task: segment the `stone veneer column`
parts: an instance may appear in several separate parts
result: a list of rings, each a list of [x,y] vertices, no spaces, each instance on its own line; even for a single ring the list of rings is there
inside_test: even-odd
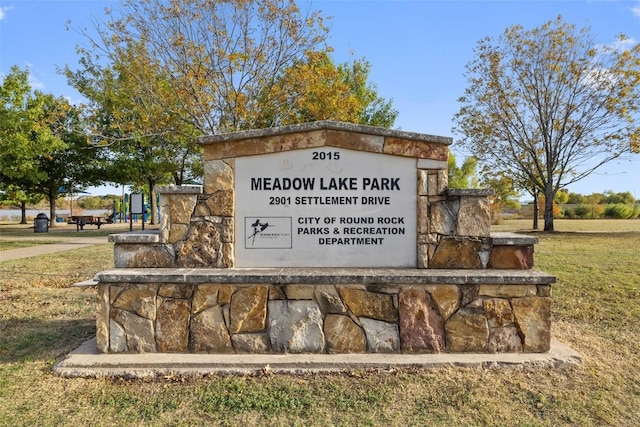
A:
[[[234,266],[233,243],[234,237],[234,219],[233,174],[230,166],[222,161],[205,162],[205,176],[207,193],[202,194],[202,186],[161,187],[158,191],[160,195],[160,242],[174,246],[176,259],[176,266],[198,268],[202,267],[217,268],[230,268]]]
[[[191,218],[197,202],[197,196],[202,193],[202,186],[158,186],[155,192],[159,194],[160,214],[160,243],[166,243],[173,244],[183,239],[187,234],[190,226]]]
[[[417,262],[416,267],[422,269],[429,268],[429,259],[432,256],[439,238],[437,234],[432,231],[432,220],[430,208],[431,204],[446,200],[445,196],[448,186],[448,164],[446,160],[417,159],[417,177],[418,181],[417,190]]]
[[[231,268],[235,266],[234,246],[235,224],[235,182],[234,175],[235,159],[204,160],[204,194],[197,206],[194,215],[207,221],[215,223],[220,231],[222,252],[224,261],[217,267]]]
[[[428,261],[428,268],[473,269],[482,269],[487,267],[491,248],[490,229],[490,213],[488,196],[493,194],[493,190],[481,189],[446,189],[441,193],[428,196],[428,218],[426,226],[428,230],[428,238],[424,240],[427,247],[426,254]]]

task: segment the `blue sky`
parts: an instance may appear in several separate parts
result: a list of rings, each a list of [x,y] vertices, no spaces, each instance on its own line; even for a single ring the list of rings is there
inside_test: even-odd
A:
[[[481,38],[488,36],[497,37],[506,27],[517,24],[531,29],[562,14],[563,19],[580,27],[589,26],[597,42],[608,45],[621,32],[636,41],[640,41],[640,0],[626,1],[381,1],[316,0],[298,2],[302,8],[310,7],[322,10],[324,16],[330,16],[330,44],[335,48],[334,59],[341,62],[364,57],[372,64],[370,81],[376,84],[380,95],[392,99],[400,114],[395,125],[403,130],[453,137],[451,119],[461,106],[456,101],[465,89],[464,67],[473,57],[473,49]],[[7,73],[12,66],[29,67],[34,88],[56,95],[63,95],[76,103],[82,99],[55,70],[67,64],[75,69],[77,62],[76,45],[87,43],[77,32],[78,28],[93,27],[92,21],[102,20],[104,7],[118,5],[116,0],[0,0],[0,73]],[[614,161],[580,182],[571,185],[568,190],[586,194],[608,190],[631,192],[640,199],[640,154],[627,159]],[[464,154],[456,151],[455,144],[452,149],[460,160]],[[67,31],[68,20],[72,29]]]

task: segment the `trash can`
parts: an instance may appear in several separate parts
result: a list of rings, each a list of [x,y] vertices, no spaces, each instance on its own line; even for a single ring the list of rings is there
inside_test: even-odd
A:
[[[34,220],[34,231],[35,233],[44,232],[48,232],[49,224],[49,220],[45,213],[39,213]]]

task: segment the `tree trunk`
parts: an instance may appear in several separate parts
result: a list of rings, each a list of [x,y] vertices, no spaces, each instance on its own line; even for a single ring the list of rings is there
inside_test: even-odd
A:
[[[538,220],[539,214],[539,207],[538,192],[534,190],[533,195],[534,199],[533,208],[533,225],[532,229],[534,230],[538,230],[539,228],[539,224]]]
[[[157,206],[155,202],[155,180],[152,179],[148,179],[149,193],[149,204],[151,207],[150,225],[154,225],[155,224],[155,220],[157,217]]]
[[[554,232],[553,202],[555,195],[550,185],[547,185],[545,189],[544,219],[544,232]]]
[[[50,227],[55,227],[56,221],[56,198],[53,194],[49,194],[50,215],[49,216],[50,223]]]
[[[27,224],[26,213],[26,203],[27,202],[23,201],[21,203],[21,220],[20,224]]]

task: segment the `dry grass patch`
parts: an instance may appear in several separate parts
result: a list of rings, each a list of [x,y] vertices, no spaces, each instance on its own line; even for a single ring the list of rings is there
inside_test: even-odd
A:
[[[30,241],[24,240],[0,240],[0,251],[9,250],[40,245],[57,243],[62,242],[59,240],[28,240]]]
[[[0,262],[0,289],[6,290],[39,288],[64,288],[76,282],[91,278],[98,272],[113,267],[113,244],[103,244],[85,247],[80,249],[61,252],[44,256]]]

